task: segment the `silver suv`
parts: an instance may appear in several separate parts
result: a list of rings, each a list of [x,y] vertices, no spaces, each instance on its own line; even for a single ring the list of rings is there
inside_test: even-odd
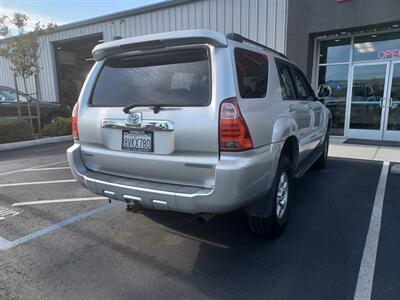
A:
[[[128,204],[128,208],[144,208],[175,211],[198,214],[204,221],[213,215],[245,208],[251,229],[258,234],[271,237],[276,236],[285,228],[292,196],[293,179],[298,178],[313,165],[319,168],[325,167],[329,142],[330,112],[318,100],[303,73],[282,54],[236,34],[224,34],[203,30],[191,30],[150,35],[116,40],[96,46],[92,53],[96,62],[87,78],[73,112],[73,132],[75,143],[67,151],[69,164],[76,179],[90,191]]]

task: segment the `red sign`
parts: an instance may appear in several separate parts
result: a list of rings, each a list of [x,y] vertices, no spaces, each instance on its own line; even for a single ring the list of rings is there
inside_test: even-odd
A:
[[[387,59],[396,58],[400,58],[400,49],[388,49],[384,50],[381,50],[378,54],[379,59]]]

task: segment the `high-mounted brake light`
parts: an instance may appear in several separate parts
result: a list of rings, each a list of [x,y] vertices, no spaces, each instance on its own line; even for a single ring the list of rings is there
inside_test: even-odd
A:
[[[74,106],[72,113],[72,131],[73,139],[75,140],[79,140],[78,120],[79,103],[80,102],[76,102],[76,103]]]
[[[222,102],[220,108],[219,131],[219,143],[220,151],[243,151],[248,150],[253,148],[253,144],[251,136],[249,130],[245,121],[242,115],[236,98],[228,98]]]

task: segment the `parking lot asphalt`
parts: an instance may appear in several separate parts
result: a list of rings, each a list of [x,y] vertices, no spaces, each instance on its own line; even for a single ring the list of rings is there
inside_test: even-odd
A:
[[[323,171],[310,170],[296,183],[289,224],[283,235],[275,240],[265,240],[249,233],[244,215],[237,212],[216,217],[206,224],[199,224],[194,216],[169,212],[147,211],[141,215],[127,212],[123,204],[108,201],[90,193],[75,182],[67,166],[65,151],[69,144],[62,143],[0,153],[0,299],[135,299],[152,298],[175,299],[179,298],[204,299],[354,299],[359,273],[382,169],[382,162],[361,160],[331,158]],[[399,299],[400,249],[400,175],[389,174],[384,195],[380,233],[372,286],[372,299]],[[61,199],[81,199],[84,201],[15,206],[14,203]]]

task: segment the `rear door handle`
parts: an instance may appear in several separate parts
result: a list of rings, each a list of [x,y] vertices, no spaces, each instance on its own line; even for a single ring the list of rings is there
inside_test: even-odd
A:
[[[292,104],[291,105],[290,104],[288,108],[289,112],[293,113],[296,112],[295,106]]]

